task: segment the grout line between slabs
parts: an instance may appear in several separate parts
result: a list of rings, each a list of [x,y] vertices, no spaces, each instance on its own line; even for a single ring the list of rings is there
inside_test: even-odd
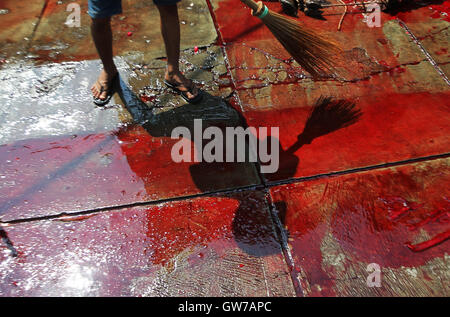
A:
[[[411,38],[413,41],[419,48],[426,57],[427,59],[447,84],[448,85],[450,86],[450,81],[448,78],[439,66],[438,64],[429,53],[425,48],[420,41],[413,33],[403,21],[397,18],[397,20],[400,25],[406,32]]]

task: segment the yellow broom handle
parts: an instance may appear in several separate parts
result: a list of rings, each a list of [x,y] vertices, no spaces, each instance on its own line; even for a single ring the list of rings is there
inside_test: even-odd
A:
[[[253,12],[257,12],[259,8],[260,7],[258,3],[252,0],[239,0],[247,6],[252,9]]]

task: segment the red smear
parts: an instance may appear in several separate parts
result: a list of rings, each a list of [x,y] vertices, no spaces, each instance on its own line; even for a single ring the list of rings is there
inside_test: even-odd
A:
[[[440,18],[445,20],[446,21],[450,22],[450,12],[449,8],[450,6],[448,1],[445,2],[439,5],[432,5],[430,8],[434,10],[433,14],[430,16],[433,18]]]
[[[342,196],[339,202],[339,208],[333,216],[332,224],[334,237],[338,240],[342,247],[352,253],[358,261],[372,261],[389,267],[410,266],[421,265],[430,259],[441,256],[446,248],[435,248],[422,257],[411,257],[405,248],[403,241],[411,241],[418,234],[410,232],[408,224],[411,218],[420,218],[424,212],[423,209],[415,210],[408,205],[394,203],[394,210],[385,210],[385,204],[364,204],[356,205],[355,198]],[[383,172],[386,178],[383,182],[384,190],[402,191],[417,192],[413,185],[408,183],[407,178],[395,173]],[[375,200],[370,192],[375,184],[370,176],[364,180],[366,184],[358,189],[361,196],[360,202]],[[430,248],[445,240],[440,235],[433,239],[417,246],[410,246],[410,249],[421,250]],[[433,235],[437,231],[442,229],[442,225],[426,229],[429,234]],[[439,182],[435,185],[439,187]]]
[[[155,207],[147,210],[146,231],[148,245],[153,249],[151,259],[154,264],[166,264],[172,260],[174,256],[187,249],[206,247],[214,249],[215,253],[220,255],[231,246],[236,247],[242,240],[252,244],[253,248],[258,247],[261,253],[263,249],[272,252],[277,252],[277,243],[272,231],[268,218],[260,214],[265,205],[264,197],[253,193],[244,193],[229,197],[204,197],[200,199],[187,200]],[[203,257],[203,252],[190,258],[191,263],[196,263],[196,261]]]
[[[440,210],[433,212],[430,216],[421,221],[418,222],[414,224],[408,225],[409,230],[414,231],[412,230],[416,230],[421,227],[431,222],[433,222],[444,216],[444,215],[447,216],[449,215],[449,212],[444,212]]]
[[[430,15],[430,17],[435,18],[440,18],[441,16],[441,14],[437,11],[434,12],[434,13]]]
[[[94,214],[89,214],[91,215],[73,216],[68,216],[57,218],[56,217],[55,221],[67,222],[78,221],[82,221],[92,217],[96,215]]]
[[[197,53],[198,53],[199,49],[198,46],[195,46],[194,48],[194,52]]]
[[[404,199],[400,197],[389,197],[380,199],[386,206],[388,211],[389,217],[389,219],[393,220],[397,220],[399,218],[403,216],[407,213],[416,209],[417,209],[418,205],[411,203]]]
[[[20,249],[17,256],[9,265],[7,280],[1,288],[2,294],[7,296],[15,292],[28,295],[49,294],[43,284],[50,283],[59,294],[68,294],[64,282],[74,259],[83,259],[83,268],[91,270],[98,286],[94,293],[100,296],[124,294],[123,290],[135,279],[146,276],[154,276],[160,272],[162,264],[171,270],[176,262],[184,263],[184,256],[180,259],[175,258],[181,251],[185,255],[190,254],[189,265],[183,265],[183,272],[200,276],[210,281],[215,278],[210,275],[217,271],[217,263],[222,268],[232,269],[238,266],[242,260],[234,263],[230,262],[230,257],[244,259],[249,256],[238,246],[240,237],[236,233],[236,218],[241,210],[241,217],[247,215],[250,219],[241,219],[244,230],[249,231],[248,237],[244,239],[253,248],[257,242],[263,248],[267,247],[275,255],[281,257],[279,243],[273,231],[273,226],[263,192],[249,191],[235,194],[168,202],[148,207],[127,208],[110,212],[103,212],[87,217],[67,217],[68,221],[81,220],[76,222],[51,221],[47,226],[36,226],[28,222],[23,226],[11,226],[8,230],[9,237]],[[269,271],[284,270],[283,263],[269,262]],[[190,285],[174,285],[174,291],[187,290]],[[272,233],[271,240],[265,239],[259,236],[266,231]],[[18,280],[20,289],[12,290],[10,284]],[[23,289],[23,281],[31,280],[32,276],[32,281],[27,289]],[[62,280],[50,280],[49,276],[61,276]],[[87,289],[76,290],[79,295],[86,294]],[[1,251],[0,258],[3,262],[7,255]],[[41,268],[45,264],[45,273]]]
[[[388,68],[389,68],[389,64],[383,60],[379,60],[381,61],[378,61],[378,65],[379,64]]]
[[[156,96],[150,96],[143,94],[141,96],[140,94],[140,98],[143,102],[147,103],[148,102],[154,102],[156,100]]]
[[[275,188],[271,190],[271,194],[278,212],[286,215],[285,225],[289,233],[290,244],[293,250],[294,266],[295,273],[306,272],[306,277],[307,281],[300,281],[302,289],[311,288],[310,296],[334,296],[335,279],[329,277],[327,270],[323,266],[323,259],[321,249],[321,243],[327,231],[327,227],[325,223],[327,216],[320,207],[323,202],[315,199],[311,200],[309,195],[305,194],[309,189],[311,184],[301,183],[290,185]],[[320,290],[315,286],[320,286]]]
[[[128,38],[129,37],[132,36],[133,33],[130,31],[128,32],[127,33]]]
[[[228,175],[218,182],[217,177],[208,179],[208,174],[218,174],[214,164],[210,164],[201,169],[204,180],[193,179],[190,166],[194,163],[174,163],[170,156],[172,145],[177,141],[160,135],[152,136],[141,126],[127,126],[112,137],[109,147],[97,147],[99,142],[105,139],[105,135],[72,136],[47,139],[22,141],[7,146],[0,155],[0,170],[11,175],[19,168],[25,176],[15,188],[0,188],[0,206],[20,195],[35,184],[47,184],[47,177],[65,165],[92,151],[91,156],[97,159],[86,159],[57,178],[64,184],[71,184],[69,190],[55,182],[49,182],[48,187],[40,188],[22,200],[16,202],[5,210],[5,217],[13,218],[50,213],[58,213],[76,206],[82,206],[83,210],[99,206],[132,203],[138,194],[141,200],[162,199],[179,195],[187,195],[217,188],[230,188],[247,184],[242,179],[242,170],[234,164],[227,165],[220,175]],[[413,151],[417,157],[446,152],[448,141],[442,132],[448,127],[445,104],[449,93],[384,94],[379,96],[373,94],[373,87],[389,92],[387,80],[377,80],[371,85],[357,87],[365,97],[360,99],[358,105],[364,111],[361,121],[351,126],[320,137],[305,145],[296,154],[282,153],[279,173],[265,176],[270,180],[277,180],[281,178],[301,177],[387,162],[393,162],[408,158]],[[287,148],[297,141],[297,137],[303,130],[310,108],[304,100],[304,88],[293,85],[290,92],[285,86],[273,85],[268,102],[274,104],[274,109],[266,111],[247,110],[245,114],[249,126],[279,127],[282,147]],[[250,104],[254,98],[251,90],[239,92],[243,105]],[[98,193],[98,201],[88,199],[93,191]],[[7,160],[15,162],[18,156],[21,160],[12,165],[5,164]],[[87,183],[85,175],[95,175]],[[114,153],[105,159],[99,159],[108,153]],[[58,201],[57,205],[49,206],[52,201]],[[28,200],[28,205],[24,204],[23,200]],[[199,189],[198,182],[203,184]],[[383,111],[379,110],[382,104]]]
[[[361,174],[344,176],[333,179],[320,180],[299,184],[282,186],[271,191],[274,201],[284,201],[287,205],[285,222],[289,234],[296,266],[304,268],[309,284],[318,284],[322,286],[322,294],[333,285],[333,273],[324,269],[321,249],[326,232],[331,232],[333,237],[351,259],[349,265],[354,261],[375,262],[387,267],[411,267],[422,265],[431,259],[442,256],[447,251],[446,245],[436,243],[445,240],[438,233],[449,229],[445,224],[440,222],[424,228],[429,236],[439,236],[427,245],[428,251],[416,256],[411,256],[411,251],[404,246],[404,241],[414,241],[417,237],[417,233],[410,230],[408,225],[413,221],[420,221],[426,217],[425,206],[445,204],[441,199],[448,196],[448,190],[444,189],[448,183],[446,164],[437,162],[419,167],[412,165],[408,165],[392,169],[379,170]],[[403,198],[406,194],[409,199]]]
[[[450,230],[447,231],[442,233],[429,240],[423,242],[418,244],[413,245],[409,243],[406,244],[408,248],[414,252],[420,252],[430,248],[439,244],[450,238]]]
[[[437,55],[443,55],[448,53],[448,52],[447,48],[442,48],[438,51],[434,53]]]

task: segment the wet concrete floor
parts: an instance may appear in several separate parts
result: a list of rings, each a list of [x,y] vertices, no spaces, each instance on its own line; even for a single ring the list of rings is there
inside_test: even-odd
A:
[[[206,92],[200,104],[188,104],[163,86],[165,60],[157,10],[152,3],[135,0],[123,1],[123,14],[113,17],[115,60],[120,73],[112,103],[103,108],[94,106],[89,89],[101,69],[90,35],[86,1],[80,1],[80,27],[67,27],[67,5],[74,1],[36,0],[29,3],[7,0],[0,3],[0,296],[448,296],[450,292],[449,247],[450,175],[449,102],[450,92],[449,1],[430,1],[408,5],[389,12],[381,12],[381,26],[371,28],[364,22],[360,7],[350,7],[337,31],[343,8],[325,9],[321,20],[298,13],[301,24],[340,43],[350,70],[344,78],[315,80],[286,53],[270,32],[236,0],[184,0],[179,4],[182,36],[181,69]],[[202,119],[203,128],[279,127],[279,137],[268,134],[261,141],[279,145],[280,167],[275,173],[261,173],[261,162],[174,162],[170,154],[177,139],[170,138],[173,128],[184,126],[193,134],[195,120]],[[380,270],[380,287],[367,284],[373,262]],[[265,2],[273,11],[282,11],[278,2]],[[186,140],[193,153],[196,149],[192,138]]]

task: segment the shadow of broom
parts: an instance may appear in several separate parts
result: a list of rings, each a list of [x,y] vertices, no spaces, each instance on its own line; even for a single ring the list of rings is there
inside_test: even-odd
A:
[[[319,137],[349,126],[357,122],[362,115],[361,110],[355,107],[355,103],[345,100],[335,100],[331,97],[325,97],[321,96],[316,102],[311,111],[305,125],[303,132],[298,137],[296,143],[289,147],[286,152],[292,154],[298,150],[302,146],[306,144],[310,144],[314,139]]]

